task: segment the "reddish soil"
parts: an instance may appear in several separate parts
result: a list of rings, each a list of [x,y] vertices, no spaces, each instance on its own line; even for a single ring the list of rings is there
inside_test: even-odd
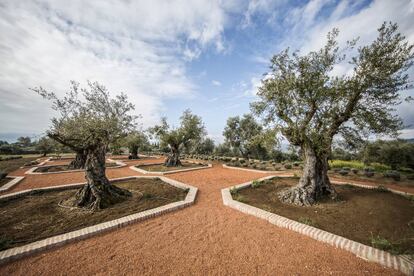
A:
[[[377,264],[365,261],[348,252],[341,250],[286,229],[276,227],[263,220],[242,213],[224,206],[222,202],[220,189],[264,176],[264,174],[225,169],[217,165],[210,169],[175,174],[170,177],[199,188],[196,204],[188,208],[139,223],[46,252],[4,265],[0,269],[0,275],[88,275],[92,274],[109,275],[207,275],[328,275],[401,275],[397,271],[385,268]],[[38,180],[39,176],[28,179],[24,185],[29,188],[38,185],[53,185],[67,181],[82,180],[82,174],[66,174]],[[107,170],[110,177],[137,173],[127,168]]]

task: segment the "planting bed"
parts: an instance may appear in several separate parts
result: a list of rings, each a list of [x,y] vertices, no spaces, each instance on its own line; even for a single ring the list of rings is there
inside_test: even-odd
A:
[[[202,165],[194,163],[182,162],[182,166],[174,167],[168,167],[163,165],[163,163],[159,164],[143,165],[136,166],[147,171],[151,172],[158,171],[163,172],[167,172],[184,169],[193,168],[205,167],[207,165]]]
[[[8,160],[1,160],[0,163],[0,173],[1,171],[4,172],[9,173],[16,170],[21,167],[30,162],[34,161],[40,157],[23,157],[23,158]]]
[[[36,168],[33,172],[38,173],[45,173],[56,172],[71,171],[75,171],[72,169],[68,169],[68,165],[52,165],[48,166],[41,166]],[[114,166],[119,166],[117,163],[113,162],[108,162],[110,163],[106,163],[105,166],[107,168],[116,167]]]
[[[80,209],[68,208],[59,206],[60,201],[73,195],[77,191],[73,189],[49,191],[41,191],[15,198],[0,200],[0,212],[2,219],[0,222],[1,235],[0,240],[0,250],[4,250],[10,248],[24,245],[53,236],[76,230],[104,222],[109,221],[146,210],[151,209],[174,202],[180,201],[185,199],[187,191],[168,184],[157,178],[139,178],[131,180],[127,180],[114,184],[119,187],[126,188],[132,192],[133,196],[122,202],[114,205],[110,207],[94,213]]]
[[[331,177],[347,180],[354,181],[370,182],[374,182],[380,184],[394,184],[400,186],[409,187],[413,187],[414,189],[414,178],[412,178],[412,176],[405,174],[400,174],[400,180],[393,179],[392,177],[384,177],[384,173],[379,172],[375,172],[373,176],[369,177],[365,176],[362,171],[358,171],[358,173],[357,174],[351,171],[349,171],[347,175],[342,175],[338,172],[333,171],[329,171],[328,174]]]
[[[310,207],[300,207],[281,203],[276,193],[297,183],[298,178],[273,178],[256,187],[248,187],[233,193],[233,199],[297,221],[306,224],[316,227],[352,240],[396,254],[414,255],[414,200],[400,195],[377,189],[368,189],[345,185],[335,185],[340,197],[334,201],[327,199],[323,200],[317,205]]]

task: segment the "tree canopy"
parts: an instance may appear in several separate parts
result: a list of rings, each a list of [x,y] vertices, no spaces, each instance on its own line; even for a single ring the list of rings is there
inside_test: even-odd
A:
[[[154,127],[149,130],[155,137],[159,139],[160,143],[160,147],[168,146],[171,150],[171,154],[169,158],[167,158],[166,163],[167,166],[177,166],[181,164],[179,160],[179,156],[180,152],[183,148],[189,148],[193,146],[198,144],[206,134],[205,128],[201,118],[202,117],[192,114],[190,110],[185,110],[180,118],[180,126],[177,128],[172,128],[168,125],[167,120],[164,116],[161,121],[161,124]]]
[[[291,53],[288,48],[271,58],[270,71],[263,80],[257,94],[260,100],[252,104],[253,111],[262,116],[267,123],[272,124],[292,145],[301,147],[305,156],[305,171],[298,187],[281,197],[285,201],[304,205],[312,204],[318,197],[327,192],[335,194],[326,175],[327,159],[331,150],[334,135],[341,134],[344,139],[354,141],[370,134],[383,134],[396,135],[403,125],[401,119],[394,113],[395,107],[401,102],[400,91],[410,87],[407,71],[413,62],[413,48],[399,32],[396,24],[384,23],[378,30],[378,36],[371,44],[355,49],[357,40],[349,41],[344,48],[340,48],[337,41],[339,32],[336,28],[328,34],[326,46],[318,51],[313,51],[303,56],[296,52]],[[352,68],[351,73],[338,76],[332,73],[335,67],[348,61]],[[347,59],[346,52],[357,53],[351,58]]]

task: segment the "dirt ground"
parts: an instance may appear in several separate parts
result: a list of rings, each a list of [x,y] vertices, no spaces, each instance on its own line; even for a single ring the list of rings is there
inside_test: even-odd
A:
[[[377,247],[395,254],[414,255],[414,201],[402,196],[383,191],[366,189],[348,185],[334,185],[339,195],[338,199],[333,201],[328,199],[323,200],[318,204],[311,207],[300,207],[281,203],[277,194],[282,190],[296,184],[299,179],[289,178],[277,178],[271,181],[267,181],[259,187],[242,189],[232,197],[235,199],[257,207],[324,230],[367,245]]]
[[[265,174],[225,169],[216,164],[213,168],[174,174],[168,177],[199,187],[196,202],[193,206],[104,234],[4,265],[0,269],[0,275],[156,275],[401,275],[398,272],[361,259],[348,252],[341,250],[286,229],[276,227],[263,220],[239,212],[223,205],[220,189],[262,177]],[[67,177],[62,175],[54,178],[45,178],[37,183],[55,185]],[[120,174],[127,172],[126,168],[108,170],[108,174],[116,172]],[[33,178],[25,184],[28,188],[34,185]]]
[[[74,169],[69,169],[66,163],[64,164],[59,165],[53,164],[55,165],[42,166],[38,167],[34,172],[46,173],[47,172],[54,172],[69,171]],[[107,162],[105,165],[106,168],[114,167],[118,165],[114,162]]]
[[[77,189],[73,189],[61,191],[53,191],[40,193],[6,201],[0,201],[0,213],[2,218],[0,222],[1,235],[0,240],[0,250],[23,245],[49,237],[61,234],[115,219],[135,213],[157,207],[177,201],[185,199],[186,192],[183,190],[170,185],[158,179],[136,179],[132,180],[114,183],[117,186],[126,189],[132,192],[132,196],[126,200],[97,212],[92,213],[81,209],[66,208],[59,206],[60,202],[71,197],[76,193]]]

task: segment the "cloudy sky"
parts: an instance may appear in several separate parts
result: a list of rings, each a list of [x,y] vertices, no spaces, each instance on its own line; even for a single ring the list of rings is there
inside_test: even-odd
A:
[[[86,84],[86,80],[101,82],[114,93],[125,92],[136,107],[136,114],[142,114],[142,123],[146,127],[156,123],[161,116],[167,116],[174,125],[184,109],[189,108],[195,113],[202,116],[210,136],[220,142],[227,117],[249,112],[249,103],[255,99],[255,91],[268,67],[272,55],[287,47],[305,52],[319,48],[324,44],[326,33],[334,27],[340,28],[340,42],[359,36],[361,45],[375,39],[377,29],[383,21],[393,21],[398,23],[403,34],[414,44],[414,1],[403,0],[355,1],[316,0],[312,1],[260,1],[215,0],[149,1],[91,0],[87,1],[43,0],[1,0],[0,6],[0,139],[12,140],[21,135],[37,136],[46,130],[53,114],[48,103],[27,88],[41,86],[62,95],[69,86],[70,79]],[[398,110],[408,128],[404,132],[404,137],[414,137],[414,110],[411,104],[405,103]],[[338,73],[346,72],[347,68],[337,68]]]

